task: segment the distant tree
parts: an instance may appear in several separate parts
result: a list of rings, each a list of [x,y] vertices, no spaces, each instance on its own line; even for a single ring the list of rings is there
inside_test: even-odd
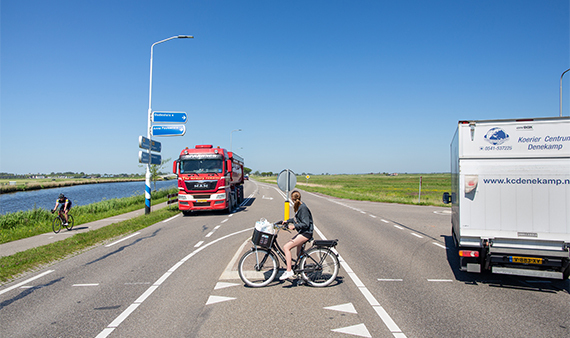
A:
[[[154,184],[154,191],[157,191],[156,186],[156,182],[158,178],[160,175],[160,171],[171,159],[172,158],[168,158],[162,160],[160,165],[152,165],[150,166],[151,180]]]
[[[248,175],[251,173],[252,169],[245,167],[244,168],[244,172],[247,176]]]

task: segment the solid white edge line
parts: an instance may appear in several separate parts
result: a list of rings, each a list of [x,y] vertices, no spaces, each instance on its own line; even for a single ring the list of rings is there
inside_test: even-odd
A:
[[[119,326],[140,304],[141,303],[133,303],[126,309],[114,320],[107,326],[110,328],[115,328]]]
[[[110,247],[121,242],[126,240],[139,234],[141,233],[139,232],[135,232],[137,233],[134,233],[117,241],[114,242],[107,245],[104,246],[106,247]]]
[[[55,271],[56,270],[48,270],[34,277],[28,279],[20,283],[14,285],[10,287],[0,291],[0,294],[2,294],[14,289],[15,289],[28,283],[44,276]]]

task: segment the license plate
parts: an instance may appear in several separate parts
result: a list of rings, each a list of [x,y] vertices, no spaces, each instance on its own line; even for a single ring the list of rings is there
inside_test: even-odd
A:
[[[509,258],[510,262],[515,263],[534,264],[543,264],[543,259],[541,258],[529,257],[509,256]]]
[[[197,200],[198,203],[205,203],[208,201],[206,200]]]

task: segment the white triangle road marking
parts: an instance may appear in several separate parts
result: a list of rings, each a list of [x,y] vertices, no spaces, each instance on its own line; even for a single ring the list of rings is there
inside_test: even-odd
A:
[[[233,300],[237,298],[230,297],[214,296],[210,296],[206,304],[207,305],[213,304],[226,301]]]
[[[357,312],[352,303],[345,303],[347,304],[343,304],[334,306],[325,307],[324,309],[332,310],[337,311],[350,313],[357,314]]]
[[[334,329],[330,331],[348,334],[362,337],[366,337],[370,338],[372,337],[370,333],[367,329],[365,325],[366,324],[359,324],[355,325],[343,328],[335,329]]]
[[[215,287],[214,290],[222,289],[225,288],[235,286],[241,285],[242,284],[232,283],[222,282],[218,282]]]

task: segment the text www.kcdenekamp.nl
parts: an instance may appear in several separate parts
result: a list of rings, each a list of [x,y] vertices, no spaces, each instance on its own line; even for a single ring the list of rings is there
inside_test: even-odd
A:
[[[566,185],[570,184],[570,179],[550,178],[496,178],[498,179],[492,178],[483,179],[484,184],[500,184],[523,185]]]

